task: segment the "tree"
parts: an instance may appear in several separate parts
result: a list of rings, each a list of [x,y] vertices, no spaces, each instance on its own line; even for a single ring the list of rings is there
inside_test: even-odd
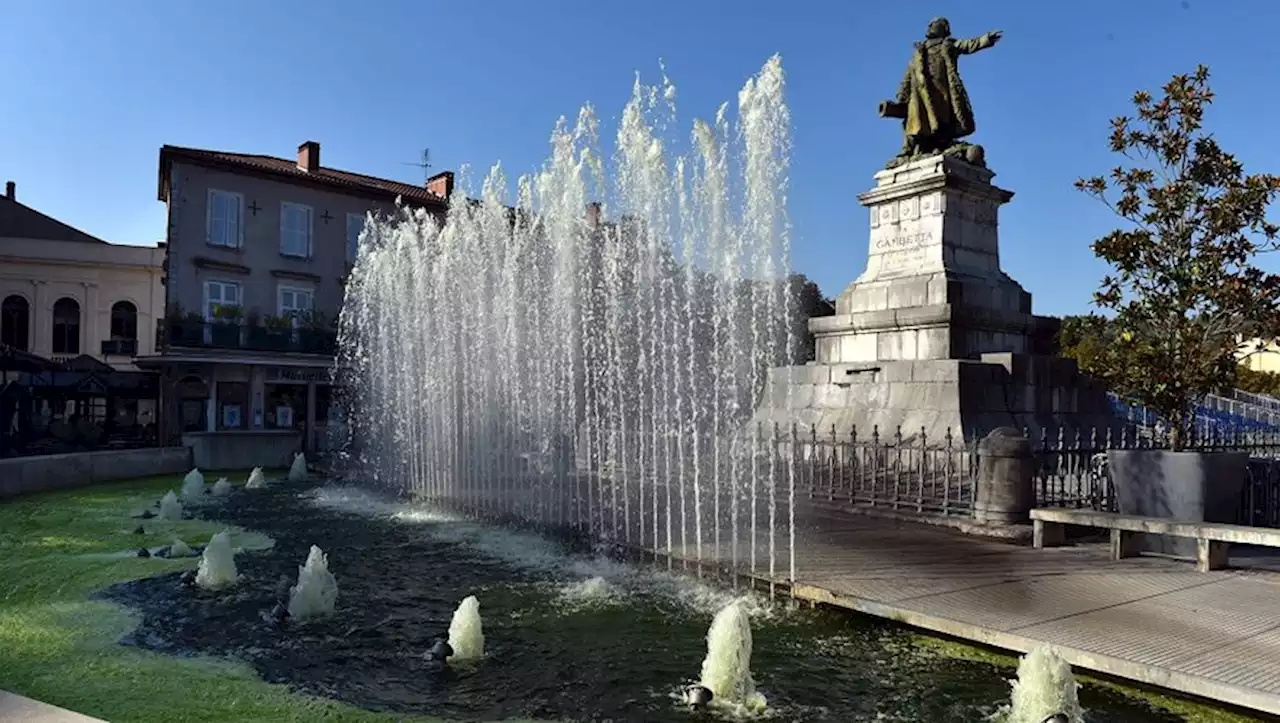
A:
[[[1113,347],[1111,342],[1115,334],[1114,324],[1110,320],[1095,314],[1086,315],[1069,315],[1062,318],[1055,342],[1055,353],[1066,358],[1074,359],[1081,370],[1086,372],[1108,383],[1109,368],[1111,364],[1109,353]]]
[[[1275,338],[1279,325],[1280,278],[1252,265],[1257,254],[1276,250],[1279,228],[1265,216],[1280,187],[1280,177],[1269,174],[1245,175],[1242,164],[1202,130],[1203,113],[1213,99],[1207,67],[1199,66],[1193,74],[1173,76],[1157,101],[1145,90],[1133,95],[1137,118],[1114,118],[1109,148],[1129,161],[1106,176],[1078,179],[1076,187],[1106,204],[1128,224],[1092,243],[1094,253],[1113,267],[1093,296],[1096,306],[1113,311],[1115,336],[1104,357],[1104,373],[1119,392],[1136,396],[1168,422],[1173,449],[1181,449],[1193,421],[1193,406],[1214,390],[1230,386],[1236,377],[1238,350],[1242,340]]]

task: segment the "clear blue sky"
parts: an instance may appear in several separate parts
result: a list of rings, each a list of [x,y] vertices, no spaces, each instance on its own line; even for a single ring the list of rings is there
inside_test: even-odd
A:
[[[428,145],[436,168],[486,168],[499,158],[512,175],[540,165],[554,121],[591,100],[602,116],[606,138],[628,95],[635,70],[656,82],[659,57],[679,89],[681,123],[709,115],[775,52],[783,54],[794,125],[791,210],[795,235],[794,265],[834,296],[865,264],[867,223],[855,197],[901,143],[897,124],[875,117],[875,103],[895,92],[911,47],[933,15],[945,14],[960,37],[1002,28],[1006,38],[994,49],[963,59],[962,71],[976,110],[978,134],[999,184],[1017,193],[1000,218],[1004,268],[1032,292],[1038,313],[1076,313],[1085,310],[1104,268],[1089,252],[1089,242],[1115,225],[1108,212],[1070,187],[1076,176],[1104,171],[1114,165],[1105,148],[1109,117],[1126,111],[1133,90],[1158,87],[1171,75],[1208,63],[1219,98],[1207,120],[1224,145],[1254,170],[1277,171],[1277,142],[1280,3],[1270,0],[1076,0],[935,0],[928,2],[845,0],[542,0],[366,0],[176,0],[0,0],[0,177],[17,181],[19,200],[113,242],[152,243],[163,238],[163,206],[156,199],[157,149],[165,143],[290,157],[303,139],[322,142],[324,165],[416,182],[422,173],[408,164]]]

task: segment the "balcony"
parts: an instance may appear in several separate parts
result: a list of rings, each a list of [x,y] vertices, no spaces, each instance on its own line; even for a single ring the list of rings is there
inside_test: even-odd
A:
[[[328,329],[301,328],[297,329],[275,329],[259,326],[220,322],[163,321],[158,330],[158,348],[166,351],[175,347],[325,355],[332,356],[336,350],[336,333]]]
[[[138,352],[138,343],[136,339],[111,339],[101,341],[100,352],[102,356],[136,356]]]

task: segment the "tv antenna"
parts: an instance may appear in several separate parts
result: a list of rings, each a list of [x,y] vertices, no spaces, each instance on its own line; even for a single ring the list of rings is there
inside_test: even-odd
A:
[[[430,174],[429,169],[431,168],[429,148],[427,148],[422,150],[420,161],[415,163],[409,162],[402,162],[403,165],[410,165],[418,167],[422,169],[424,177],[424,182],[430,178]]]

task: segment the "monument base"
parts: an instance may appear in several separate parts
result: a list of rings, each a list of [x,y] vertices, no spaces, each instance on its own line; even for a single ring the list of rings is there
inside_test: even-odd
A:
[[[975,360],[947,359],[830,364],[817,363],[771,369],[763,398],[755,413],[755,422],[780,425],[785,431],[794,427],[803,435],[848,437],[856,428],[859,439],[867,440],[875,429],[884,442],[893,442],[899,430],[905,442],[916,443],[923,434],[929,444],[944,444],[949,433],[953,444],[980,439],[993,430],[1002,427],[1025,429],[1035,438],[1047,431],[1056,434],[1058,429],[1079,430],[1087,436],[1095,427],[1100,435],[1116,425],[1103,387],[1087,375],[1080,374],[1074,360],[1012,353],[989,353]]]

